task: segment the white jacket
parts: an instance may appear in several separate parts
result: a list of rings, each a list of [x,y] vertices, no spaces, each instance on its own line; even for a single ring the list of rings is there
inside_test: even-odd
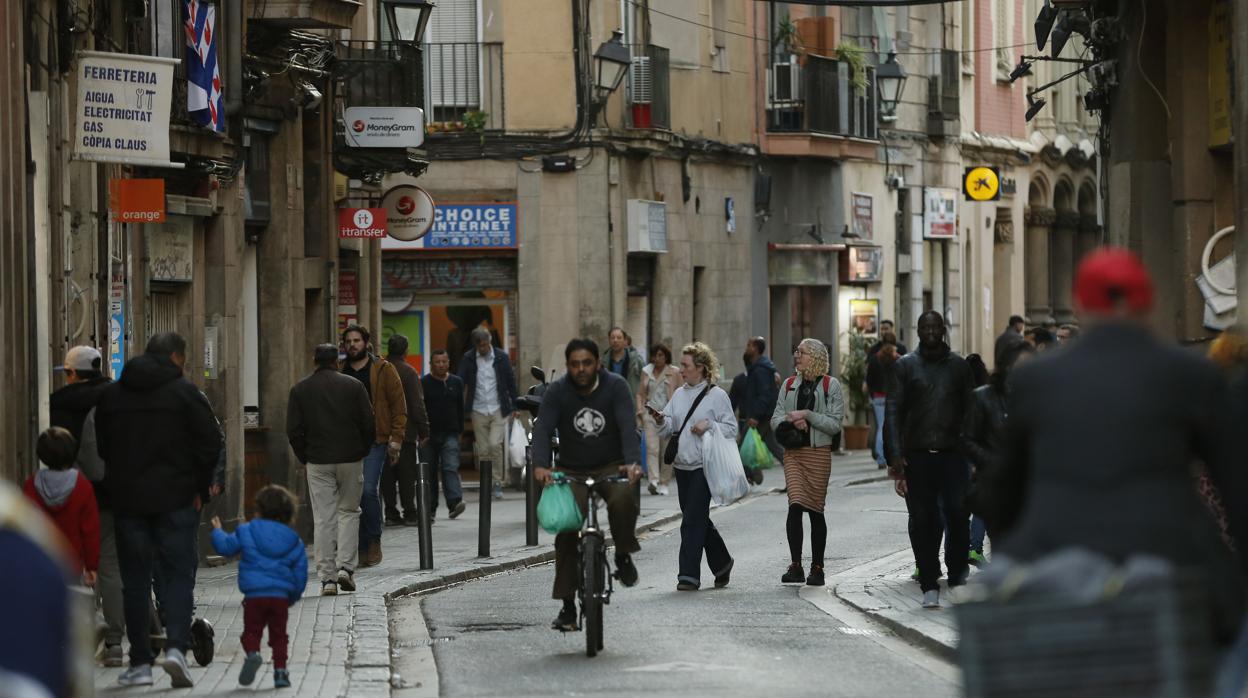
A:
[[[737,422],[727,393],[717,386],[713,386],[697,408],[681,436],[674,467],[681,470],[694,470],[703,468],[702,439],[693,435],[691,428],[703,419],[709,420],[723,437],[735,440],[737,432]],[[693,403],[706,386],[704,382],[695,386],[683,385],[677,390],[663,410],[664,420],[660,428],[660,437],[674,435],[681,427]]]

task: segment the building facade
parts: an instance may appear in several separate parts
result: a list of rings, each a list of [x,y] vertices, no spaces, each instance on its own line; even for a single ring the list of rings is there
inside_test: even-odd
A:
[[[623,326],[640,352],[660,341],[675,349],[695,339],[707,342],[725,359],[727,372],[737,372],[737,355],[750,332],[760,332],[767,309],[755,299],[749,281],[760,266],[753,213],[754,159],[750,111],[740,104],[753,85],[748,40],[742,38],[747,3],[703,0],[664,5],[663,13],[649,12],[642,3],[571,3],[553,0],[513,3],[448,0],[438,4],[426,42],[430,170],[419,180],[437,205],[432,231],[415,242],[384,241],[381,267],[383,328],[420,338],[421,354],[445,348],[457,364],[472,329],[485,326],[520,368],[535,365],[563,374],[563,346],[572,337],[589,336],[605,347],[610,327]],[[604,103],[594,94],[592,54],[618,26],[631,60],[622,84]],[[414,184],[410,177],[395,174],[382,181],[377,196]]]
[[[227,470],[226,496],[212,506],[224,518],[244,517],[252,492],[271,481],[303,493],[305,480],[284,436],[286,400],[290,387],[311,369],[312,346],[336,339],[339,270],[354,269],[365,282],[357,294],[363,315],[380,311],[378,247],[339,241],[335,201],[350,197],[350,189],[335,195],[336,169],[365,179],[386,170],[420,169],[412,154],[386,151],[362,166],[344,153],[334,107],[371,97],[347,82],[353,59],[420,74],[419,57],[405,66],[394,47],[378,41],[379,6],[345,0],[207,4],[165,0],[140,5],[83,1],[11,3],[0,14],[0,29],[30,43],[4,66],[4,79],[19,89],[3,126],[6,204],[3,319],[11,330],[3,349],[5,390],[32,398],[5,407],[3,420],[4,476],[18,480],[37,465],[31,445],[48,418],[47,398],[62,381],[52,370],[71,345],[99,346],[114,378],[157,332],[177,331],[188,341],[186,374],[209,398],[226,434]],[[167,66],[171,74],[155,80],[144,101],[121,105],[98,81],[97,65],[149,74],[136,66]],[[142,124],[126,140],[108,140],[106,147],[161,150],[162,157],[99,154],[100,132],[127,118]],[[200,85],[207,86],[198,110],[191,108]],[[139,186],[156,188],[136,204]]]

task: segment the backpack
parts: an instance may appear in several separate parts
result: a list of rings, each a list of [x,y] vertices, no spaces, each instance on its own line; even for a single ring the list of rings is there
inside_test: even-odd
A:
[[[825,394],[825,407],[830,400],[830,377],[828,374],[824,374],[822,378],[822,387]],[[792,392],[797,376],[791,376],[785,380],[785,393]]]

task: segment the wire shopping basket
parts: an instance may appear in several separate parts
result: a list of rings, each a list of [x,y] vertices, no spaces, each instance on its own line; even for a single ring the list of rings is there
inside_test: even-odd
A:
[[[1127,591],[1091,602],[1044,598],[1021,598],[964,603],[954,607],[960,637],[957,657],[963,673],[967,697],[1029,696],[1175,698],[1208,695],[1216,659],[1210,626],[1210,610],[1197,580],[1179,575],[1145,589]]]

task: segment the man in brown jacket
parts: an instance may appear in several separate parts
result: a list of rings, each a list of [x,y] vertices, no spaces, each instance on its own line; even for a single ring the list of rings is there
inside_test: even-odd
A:
[[[399,373],[404,390],[408,419],[406,433],[398,460],[387,464],[382,475],[381,490],[385,508],[385,525],[416,525],[418,521],[415,499],[415,488],[417,477],[418,450],[429,441],[429,425],[420,377],[415,368],[406,362],[409,345],[408,337],[400,334],[393,334],[388,341],[386,358]],[[398,496],[396,502],[396,483]]]
[[[347,355],[341,372],[360,381],[369,393],[376,420],[375,443],[364,460],[364,484],[362,497],[359,541],[360,567],[372,566],[381,563],[382,504],[379,495],[379,486],[383,468],[387,458],[392,462],[397,460],[401,452],[407,424],[407,407],[402,382],[398,372],[390,362],[369,353],[371,335],[367,329],[358,325],[350,325],[343,331],[342,340]]]

